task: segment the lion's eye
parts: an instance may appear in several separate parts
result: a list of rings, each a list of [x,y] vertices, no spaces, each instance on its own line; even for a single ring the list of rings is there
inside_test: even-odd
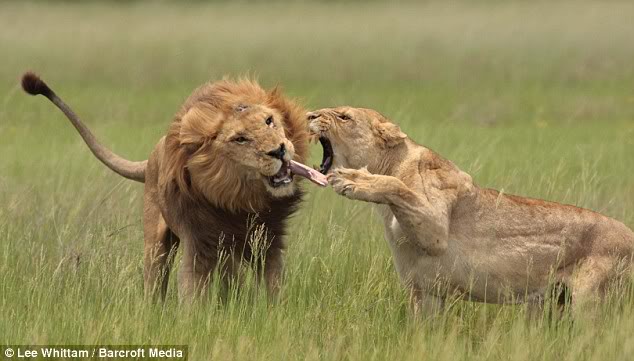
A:
[[[352,119],[347,115],[345,114],[338,114],[338,118],[344,121],[347,121]]]
[[[249,139],[243,136],[239,136],[235,138],[232,141],[239,144],[244,144],[250,141],[249,140]]]
[[[265,120],[266,125],[271,125],[273,122],[273,118],[274,117],[270,116]]]

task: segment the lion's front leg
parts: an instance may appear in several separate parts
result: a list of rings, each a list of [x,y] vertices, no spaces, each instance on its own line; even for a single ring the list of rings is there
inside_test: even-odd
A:
[[[269,251],[265,260],[263,276],[267,291],[268,297],[270,301],[276,301],[281,287],[282,282],[283,270],[284,268],[282,251],[279,249],[269,250]]]
[[[201,253],[196,250],[192,243],[192,238],[188,238],[181,240],[183,244],[183,255],[179,271],[178,288],[180,301],[184,303],[191,303],[198,298],[205,294],[210,281],[211,275],[218,263],[217,257],[210,258],[208,257],[203,257]]]

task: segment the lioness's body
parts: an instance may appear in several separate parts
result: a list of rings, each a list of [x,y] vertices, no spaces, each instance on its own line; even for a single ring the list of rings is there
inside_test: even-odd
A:
[[[179,293],[182,299],[190,300],[203,291],[216,269],[225,284],[232,280],[240,282],[241,266],[245,263],[255,268],[257,280],[262,280],[272,295],[277,292],[281,278],[286,220],[296,209],[302,195],[289,168],[291,158],[302,162],[307,154],[308,138],[303,109],[284,97],[277,89],[265,91],[257,83],[247,80],[232,82],[226,80],[204,84],[193,92],[174,117],[166,136],[159,141],[147,161],[133,162],[120,157],[101,145],[74,113],[49,87],[34,74],[26,73],[22,80],[23,89],[33,95],[43,94],[62,111],[76,128],[95,156],[112,170],[127,178],[145,183],[144,200],[144,273],[146,293],[154,294],[157,289],[165,296],[171,261],[179,243],[184,250],[179,276]]]
[[[423,255],[418,243],[398,241],[408,237],[389,206],[377,204],[385,226],[387,239],[394,256],[398,272],[411,282],[426,290],[435,290],[434,284],[438,276],[472,300],[495,302],[523,301],[542,297],[551,282],[563,282],[577,293],[592,280],[591,272],[598,272],[596,282],[610,274],[602,272],[612,268],[622,256],[631,254],[633,238],[631,231],[618,221],[582,208],[504,194],[494,190],[480,188],[472,183],[470,178],[449,162],[440,161],[434,152],[407,140],[408,158],[391,175],[400,180],[413,192],[424,195],[429,187],[445,188],[445,193],[455,193],[455,200],[450,211],[446,250],[435,256]],[[582,272],[587,274],[579,279],[571,276],[576,265],[576,277]],[[447,176],[459,182],[440,181]]]
[[[447,294],[456,292],[469,299],[488,302],[540,302],[553,282],[564,285],[571,290],[574,305],[601,295],[606,286],[631,264],[634,251],[634,233],[620,222],[597,213],[577,207],[504,194],[494,190],[481,188],[474,184],[470,176],[431,150],[415,143],[378,113],[365,109],[343,107],[310,113],[312,131],[329,139],[333,146],[335,167],[348,167],[335,169],[330,178],[335,191],[349,198],[376,203],[385,226],[386,238],[394,257],[394,262],[401,279],[411,289],[415,308],[435,308]]]

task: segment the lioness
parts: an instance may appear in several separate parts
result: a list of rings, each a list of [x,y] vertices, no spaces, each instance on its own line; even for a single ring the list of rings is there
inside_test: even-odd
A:
[[[269,293],[274,294],[278,291],[282,267],[283,239],[288,218],[294,213],[302,197],[293,173],[297,163],[290,160],[304,161],[307,152],[308,134],[305,124],[305,110],[283,96],[278,88],[266,92],[254,81],[244,80],[234,82],[226,80],[204,84],[192,93],[175,116],[166,135],[159,140],[147,161],[133,162],[120,157],[101,145],[75,114],[42,80],[32,73],[25,73],[21,84],[28,94],[46,96],[64,113],[78,131],[96,157],[112,170],[126,178],[144,183],[144,277],[146,293],[165,296],[172,257],[180,242],[183,247],[183,260],[179,274],[179,294],[183,300],[190,300],[205,288],[214,269],[218,268],[225,284],[238,274],[241,262],[250,262],[257,270],[258,278],[263,278]],[[255,238],[260,243],[257,250],[253,245]],[[307,173],[300,169],[297,174]]]
[[[592,211],[573,206],[520,197],[478,187],[469,175],[431,150],[415,143],[394,124],[374,110],[348,107],[320,109],[307,114],[310,130],[318,136],[324,148],[324,159],[321,171],[326,174],[333,166],[329,179],[334,191],[348,198],[377,204],[384,223],[386,236],[400,278],[411,290],[413,311],[425,310],[437,312],[448,292],[457,293],[472,300],[494,303],[511,303],[525,302],[539,306],[552,282],[569,290],[573,308],[587,301],[603,296],[607,285],[616,278],[622,266],[629,267],[634,253],[634,233],[622,223]]]

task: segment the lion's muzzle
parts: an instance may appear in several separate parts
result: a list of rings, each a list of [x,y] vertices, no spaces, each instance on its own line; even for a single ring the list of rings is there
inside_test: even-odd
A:
[[[270,177],[268,177],[269,183],[271,187],[276,188],[286,185],[290,184],[292,181],[292,176],[290,164],[290,161],[284,161],[282,158],[282,164],[280,168],[276,174]]]
[[[283,161],[284,163],[284,158],[286,154],[286,147],[284,143],[282,143],[278,148],[268,152],[266,154],[277,159],[279,159]]]

